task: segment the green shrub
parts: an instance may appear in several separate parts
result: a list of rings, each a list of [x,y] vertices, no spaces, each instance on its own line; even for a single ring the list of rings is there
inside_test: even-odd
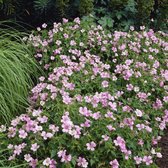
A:
[[[2,0],[0,2],[0,11],[1,9],[0,18],[2,20],[8,18],[20,21],[25,22],[34,26],[38,26],[44,23],[51,23],[61,21],[63,17],[64,17],[70,20],[74,19],[76,17],[81,16],[79,17],[87,16],[91,13],[95,18],[95,22],[111,30],[119,30],[128,31],[130,25],[134,25],[138,28],[139,26],[145,24],[148,28],[152,28],[156,30],[167,30],[168,25],[167,21],[168,17],[168,5],[167,0],[105,0],[72,0],[29,0],[31,1],[23,0],[16,1],[8,0],[6,1]],[[155,21],[151,21],[152,18]]]
[[[110,0],[109,2],[109,6],[112,8],[117,8],[117,7],[121,8],[125,7],[123,6],[127,4],[129,0]]]
[[[166,0],[158,0],[157,9],[156,7],[156,12],[155,16],[156,14],[156,19],[154,23],[155,24],[155,28],[156,26],[158,31],[161,27],[162,28],[165,30],[168,30],[168,1]]]
[[[138,12],[137,14],[138,24],[141,25],[145,25],[150,23],[150,19],[151,13],[152,13],[154,9],[154,5],[155,1],[153,0],[137,0],[137,8]]]
[[[67,16],[67,12],[69,5],[69,0],[57,0],[55,4],[56,6],[56,10],[58,13],[60,19]]]
[[[87,15],[91,13],[93,10],[93,6],[94,8],[93,4],[93,0],[80,0],[79,8],[79,12],[81,16]]]

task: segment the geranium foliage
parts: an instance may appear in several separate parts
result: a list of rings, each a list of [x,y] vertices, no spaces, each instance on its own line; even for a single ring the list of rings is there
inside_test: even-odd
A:
[[[114,168],[136,168],[138,164],[141,167],[158,167],[155,163],[155,159],[162,156],[157,145],[165,128],[168,121],[168,109],[166,109],[168,102],[168,87],[167,83],[168,79],[168,59],[166,59],[168,47],[167,38],[167,34],[162,32],[154,33],[153,30],[146,31],[144,26],[141,27],[141,31],[136,33],[131,26],[130,32],[119,32],[109,33],[100,26],[96,26],[81,22],[77,17],[72,23],[63,18],[63,23],[54,23],[53,28],[48,31],[46,23],[27,39],[27,43],[33,48],[36,58],[39,62],[46,72],[46,76],[41,76],[37,85],[32,89],[29,100],[31,104],[26,113],[19,116],[12,120],[10,127],[1,126],[3,142],[0,147],[8,150],[3,152],[3,156],[10,160],[11,165],[21,165],[26,167],[75,168],[73,167],[94,168],[105,168],[109,167]]]

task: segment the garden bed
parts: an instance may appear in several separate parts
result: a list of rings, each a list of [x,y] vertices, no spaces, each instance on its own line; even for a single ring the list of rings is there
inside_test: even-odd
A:
[[[168,76],[167,41],[168,35],[163,32],[159,32],[155,33],[152,29],[146,31],[144,26],[140,26],[141,32],[134,31],[134,27],[131,27],[129,32],[117,32],[111,33],[100,26],[93,25],[88,22],[83,22],[78,18],[71,22],[64,18],[62,23],[54,23],[51,30],[47,31],[47,23],[41,26],[26,39],[27,44],[34,52],[35,57],[45,72],[45,76],[40,76],[38,84],[32,89],[29,97],[30,105],[27,109],[27,113],[22,114],[11,121],[11,125],[5,130],[5,126],[1,126],[2,138],[3,140],[0,148],[9,150],[1,152],[5,159],[3,163],[5,165],[10,163],[13,166],[20,165],[23,167],[29,167],[72,168],[76,167],[91,168],[105,168],[109,167],[114,168],[135,168],[139,166],[143,168],[149,167],[156,168],[156,159],[162,157],[161,150],[157,144],[160,140],[168,121],[168,111],[167,107],[168,99]]]

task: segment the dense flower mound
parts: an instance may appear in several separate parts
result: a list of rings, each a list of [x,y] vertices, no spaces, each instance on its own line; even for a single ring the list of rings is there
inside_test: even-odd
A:
[[[17,165],[22,164],[22,167],[26,167],[73,168],[77,167],[86,168],[135,168],[139,165],[141,167],[157,167],[154,162],[157,157],[163,157],[157,144],[168,121],[168,89],[167,80],[168,82],[168,59],[166,59],[168,49],[167,34],[161,32],[155,33],[151,30],[145,31],[143,26],[141,32],[130,31],[129,33],[123,32],[115,32],[112,34],[103,30],[101,26],[90,26],[89,24],[81,23],[77,17],[72,23],[68,22],[65,18],[62,23],[54,23],[53,29],[49,31],[46,30],[46,23],[36,32],[29,37],[28,43],[33,46],[35,52],[35,56],[46,71],[46,76],[41,76],[38,83],[32,90],[29,98],[31,105],[28,109],[26,114],[22,114],[11,121],[11,126],[6,129],[5,126],[1,126],[1,133],[4,140],[0,148],[9,148],[2,155],[9,159],[11,165]]]

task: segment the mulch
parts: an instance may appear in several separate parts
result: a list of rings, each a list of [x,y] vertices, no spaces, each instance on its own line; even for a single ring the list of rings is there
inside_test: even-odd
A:
[[[165,134],[162,138],[159,144],[159,145],[161,148],[162,157],[163,158],[157,159],[157,164],[159,167],[160,168],[168,168],[168,128],[165,132]]]

